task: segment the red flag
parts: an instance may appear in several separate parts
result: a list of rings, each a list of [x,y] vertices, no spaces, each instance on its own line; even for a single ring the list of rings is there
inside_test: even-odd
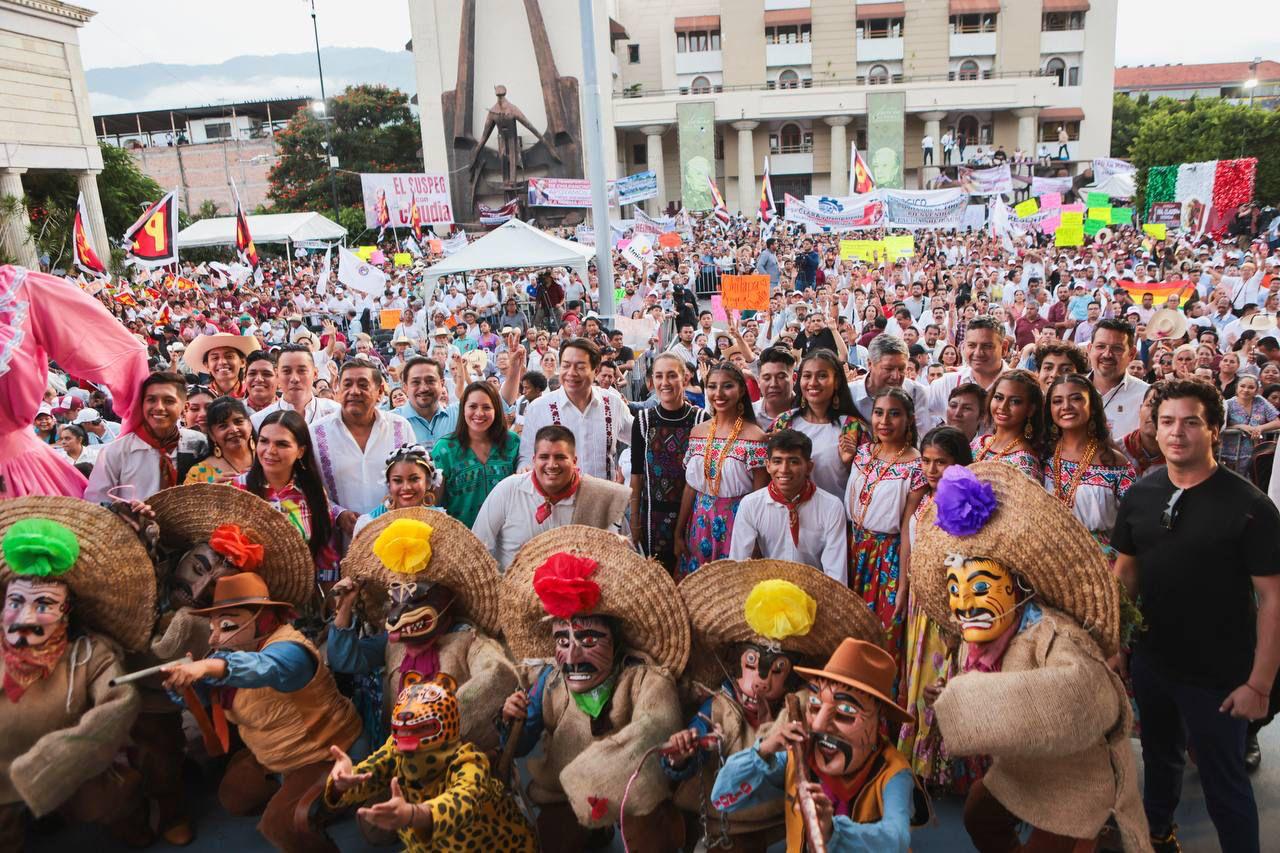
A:
[[[385,190],[379,189],[375,206],[375,223],[379,228],[379,234],[378,239],[380,240],[386,228],[390,225],[391,219],[388,204],[386,199]]]
[[[871,192],[876,189],[876,184],[863,157],[855,148],[854,155],[855,159],[853,171],[854,177],[854,184],[850,189],[853,194],[862,194]]]
[[[176,201],[176,191],[171,191],[147,209],[142,215],[125,233],[124,241],[128,248],[128,256],[134,262],[144,266],[155,267],[178,263],[178,255],[176,239],[178,230],[178,213]]]
[[[410,223],[414,239],[420,243],[422,239],[422,218],[420,209],[416,202],[416,195],[411,194]],[[385,195],[383,199],[385,204]]]
[[[92,246],[91,233],[88,228],[88,218],[86,213],[83,192],[78,197],[75,215],[73,221],[73,239],[74,261],[76,266],[87,273],[98,275],[104,275],[108,272]]]
[[[722,196],[713,178],[708,176],[709,187],[714,201],[713,213],[716,218],[722,225],[727,226],[731,219],[729,212]]]
[[[138,303],[131,293],[126,290],[114,294],[113,299],[118,303],[130,307],[136,307]]]
[[[759,206],[759,214],[762,222],[769,223],[774,219],[776,204],[774,200],[771,184],[770,175],[769,160],[766,156],[764,166],[764,173]]]
[[[157,317],[156,325],[169,325],[171,320],[171,311],[169,303],[165,300]]]
[[[247,219],[237,197],[235,232],[235,243],[242,262],[256,270],[260,265],[260,260],[248,226]]]

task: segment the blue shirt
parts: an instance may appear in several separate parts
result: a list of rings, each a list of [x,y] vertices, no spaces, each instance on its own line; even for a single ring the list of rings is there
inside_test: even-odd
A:
[[[412,427],[417,441],[430,450],[437,440],[453,432],[456,427],[458,416],[458,405],[454,403],[447,406],[438,406],[434,415],[429,419],[419,415],[410,403],[393,410],[394,412],[408,420]]]
[[[208,703],[208,691],[210,687],[255,688],[268,688],[285,693],[295,692],[304,688],[315,676],[318,666],[317,661],[301,643],[287,641],[274,643],[257,652],[222,650],[212,652],[209,657],[225,660],[228,674],[221,679],[205,678],[193,685],[195,692],[202,703]],[[180,696],[170,690],[170,695],[177,703],[182,704]]]

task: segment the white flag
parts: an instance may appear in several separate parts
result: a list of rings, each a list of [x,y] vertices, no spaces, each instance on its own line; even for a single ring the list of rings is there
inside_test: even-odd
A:
[[[331,264],[332,244],[327,247],[325,257],[317,281],[316,289],[318,294],[322,296],[326,294],[331,272]]]
[[[379,269],[363,261],[356,255],[344,247],[338,247],[339,257],[338,280],[346,286],[371,296],[381,296],[385,293],[386,275]]]

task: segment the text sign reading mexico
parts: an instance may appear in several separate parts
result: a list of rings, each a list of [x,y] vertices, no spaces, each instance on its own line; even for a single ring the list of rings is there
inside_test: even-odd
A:
[[[454,221],[447,175],[441,173],[423,174],[397,173],[361,173],[362,192],[367,228],[379,227],[376,216],[380,203],[380,195],[384,197],[390,214],[391,224],[394,228],[409,227],[411,204],[416,201],[423,225],[450,224]]]

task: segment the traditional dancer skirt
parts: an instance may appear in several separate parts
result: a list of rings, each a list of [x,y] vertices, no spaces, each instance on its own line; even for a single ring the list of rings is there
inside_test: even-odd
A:
[[[703,565],[718,560],[728,558],[734,519],[742,496],[730,497],[715,497],[699,492],[694,501],[686,537],[686,553],[679,555],[677,579],[691,573]]]
[[[848,577],[851,589],[862,598],[879,618],[886,631],[889,642],[887,649],[898,661],[902,660],[903,632],[903,621],[894,619],[900,567],[900,534],[869,531],[854,525],[851,539]]]

